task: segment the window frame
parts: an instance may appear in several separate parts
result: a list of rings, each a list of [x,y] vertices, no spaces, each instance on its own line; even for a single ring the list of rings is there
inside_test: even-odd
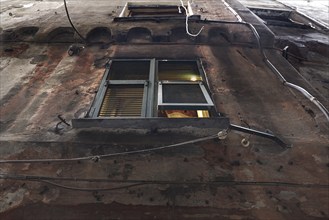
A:
[[[96,95],[86,116],[86,118],[101,119],[130,118],[135,118],[135,117],[124,116],[106,117],[99,116],[100,111],[108,86],[114,85],[144,85],[143,102],[141,112],[141,116],[136,118],[146,118],[158,117],[158,110],[179,110],[174,108],[176,107],[183,110],[210,110],[216,108],[211,98],[207,85],[207,80],[200,60],[176,60],[158,59],[152,58],[154,59],[112,59],[107,63],[105,71]],[[174,62],[195,62],[202,80],[194,81],[190,81],[158,80],[158,66],[159,62],[165,62],[163,61]],[[207,103],[163,103],[163,92],[162,85],[164,84],[198,84],[203,95]],[[112,80],[108,79],[110,74],[111,66],[113,62],[128,62],[130,61],[149,61],[149,76],[148,80]]]
[[[126,3],[121,12],[119,16],[119,18],[142,18],[149,17],[147,18],[154,17],[158,18],[173,17],[180,17],[185,18],[187,13],[188,16],[193,16],[194,14],[191,6],[189,2],[184,6],[187,8],[187,12],[183,13],[184,10],[180,4],[171,3],[165,2],[126,2]],[[153,10],[160,9],[177,8],[177,12],[178,11],[178,7],[180,7],[182,11],[182,14],[167,16],[169,15],[164,16],[158,15],[154,15],[156,14],[155,12],[157,11],[151,12],[149,13],[152,15],[140,16],[131,16],[132,12],[132,10],[137,9],[146,9],[150,10],[155,9]]]
[[[154,66],[155,59],[112,59],[107,63],[105,72],[101,81],[100,85],[93,103],[91,108],[87,116],[91,118],[128,118],[124,116],[110,117],[100,117],[99,114],[106,92],[109,86],[114,85],[144,85],[144,89],[141,113],[140,117],[150,117],[151,113],[149,108],[153,106],[153,96],[150,90],[154,90],[154,83],[152,82],[154,67],[152,70],[152,66]],[[112,80],[108,79],[110,74],[110,69],[113,62],[128,62],[130,61],[149,61],[149,76],[148,80]]]
[[[176,110],[180,109],[187,110],[209,110],[212,106],[213,108],[214,104],[211,99],[211,98],[202,81],[195,82],[179,81],[159,81],[158,84],[158,105],[157,105],[159,110]],[[177,85],[183,84],[190,85],[199,85],[201,91],[205,99],[206,103],[164,103],[163,100],[163,90],[162,86],[165,84],[170,85],[176,84]]]

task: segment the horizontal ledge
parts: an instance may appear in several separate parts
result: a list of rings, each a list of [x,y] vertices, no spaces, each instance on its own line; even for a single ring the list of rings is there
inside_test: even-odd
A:
[[[136,129],[143,130],[166,129],[178,129],[182,128],[205,129],[217,129],[221,130],[224,129],[228,129],[230,124],[229,119],[225,117],[217,117],[213,118],[96,118],[98,119],[89,118],[73,119],[72,122],[73,128],[100,128],[123,129]]]

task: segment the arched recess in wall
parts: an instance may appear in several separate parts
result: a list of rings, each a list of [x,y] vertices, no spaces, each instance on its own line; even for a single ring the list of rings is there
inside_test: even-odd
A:
[[[3,41],[26,41],[33,40],[34,37],[39,30],[39,28],[35,26],[29,26],[25,27],[21,27],[10,29],[4,30],[6,31],[1,31],[0,38]]]
[[[178,28],[174,28],[170,31],[170,35],[169,38],[170,42],[185,43],[189,43],[194,42],[194,39],[187,34],[186,32],[186,28],[184,27],[176,27]]]
[[[58,27],[60,28],[56,28],[49,33],[47,37],[47,41],[50,42],[73,42],[75,41],[74,37],[74,33],[75,33],[73,28],[69,27]]]
[[[211,30],[210,28],[208,35],[208,39],[209,43],[214,44],[229,44],[230,42],[229,36],[227,31],[226,28],[212,28]]]
[[[24,27],[20,28],[17,32],[18,35],[21,40],[32,40],[33,38],[39,30],[39,28],[35,26],[27,26],[29,27]]]
[[[15,28],[14,30],[13,28],[11,29],[4,30],[1,32],[0,39],[2,41],[15,41],[19,40],[19,37],[17,32]]]
[[[152,34],[150,30],[146,28],[140,27],[135,27],[130,29],[127,34],[127,42],[138,43],[145,43],[152,42]]]
[[[111,31],[109,28],[105,27],[97,27],[93,29],[87,34],[87,38],[88,43],[110,43],[112,40],[112,36]]]

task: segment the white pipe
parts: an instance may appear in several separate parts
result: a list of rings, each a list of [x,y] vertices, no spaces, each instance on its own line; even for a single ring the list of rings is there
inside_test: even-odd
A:
[[[126,3],[122,11],[119,16],[120,17],[125,17],[125,13],[126,13],[128,7],[128,3]]]
[[[243,22],[242,18],[240,16],[225,0],[222,0],[222,1],[227,8],[233,13],[238,20],[239,22]]]
[[[192,16],[194,14],[190,3],[188,0],[188,12],[189,16]]]

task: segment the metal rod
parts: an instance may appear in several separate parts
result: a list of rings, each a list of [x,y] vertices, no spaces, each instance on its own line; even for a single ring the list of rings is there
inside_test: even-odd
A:
[[[71,26],[81,39],[85,42],[87,42],[87,41],[78,31],[75,27],[71,20],[68,10],[66,0],[64,0],[64,5],[67,17],[69,22]]]
[[[254,135],[270,139],[274,141],[280,145],[280,146],[285,148],[289,148],[291,147],[278,137],[273,134],[252,129],[236,125],[232,124],[230,124],[230,129],[233,130],[237,131]]]

